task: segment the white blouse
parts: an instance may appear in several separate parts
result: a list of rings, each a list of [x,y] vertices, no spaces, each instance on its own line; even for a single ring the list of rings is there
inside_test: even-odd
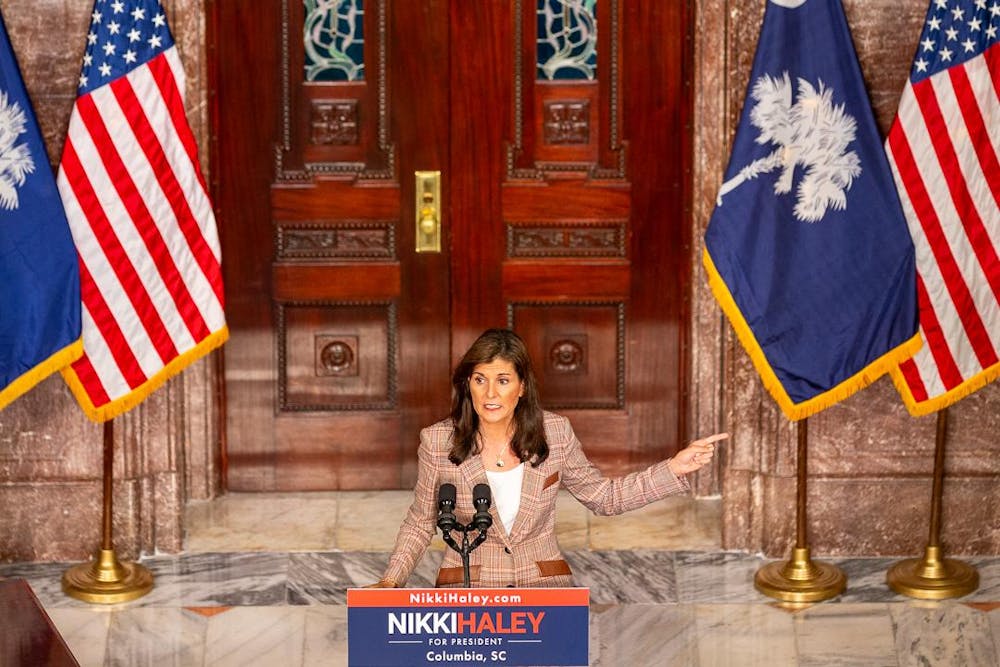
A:
[[[519,509],[521,490],[524,473],[524,464],[522,463],[510,470],[502,472],[486,471],[487,478],[491,489],[494,505],[506,531],[509,535]]]

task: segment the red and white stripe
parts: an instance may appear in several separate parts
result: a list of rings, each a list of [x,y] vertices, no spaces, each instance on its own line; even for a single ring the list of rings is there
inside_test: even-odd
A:
[[[66,377],[90,416],[103,421],[130,408],[187,363],[221,343],[226,338],[219,242],[214,216],[199,165],[194,138],[184,112],[184,74],[175,46],[131,72],[78,98],[73,109],[57,180],[81,263],[84,356]]]
[[[907,82],[886,146],[916,251],[920,328],[924,343],[920,351],[897,369],[893,376],[910,411],[919,416],[948,406],[1000,375],[1000,156],[1000,48],[993,46],[979,56],[915,83]]]

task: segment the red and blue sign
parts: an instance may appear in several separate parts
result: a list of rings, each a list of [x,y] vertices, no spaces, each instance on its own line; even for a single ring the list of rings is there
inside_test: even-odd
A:
[[[421,665],[587,665],[589,661],[589,588],[538,588],[520,589],[348,589],[348,664],[353,667],[389,667]]]

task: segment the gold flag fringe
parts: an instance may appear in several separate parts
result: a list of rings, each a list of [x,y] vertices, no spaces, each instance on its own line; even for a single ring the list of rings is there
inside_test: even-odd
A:
[[[66,367],[78,359],[83,355],[83,344],[81,338],[62,348],[18,377],[0,392],[0,409],[4,408],[13,401],[31,389],[50,375]]]
[[[945,393],[930,399],[918,402],[914,397],[907,384],[900,369],[896,367],[891,370],[892,380],[910,414],[915,417],[931,414],[948,407],[1000,377],[1000,361],[990,366]]]
[[[863,369],[821,394],[799,403],[794,403],[781,384],[766,358],[751,329],[744,319],[725,282],[717,271],[707,249],[703,251],[703,263],[708,274],[710,289],[732,325],[738,339],[749,355],[764,385],[789,420],[796,421],[810,416],[848,397],[867,386],[883,375],[897,368],[901,362],[911,357],[923,345],[919,333],[871,362]]]
[[[127,395],[98,407],[93,404],[74,370],[70,366],[63,369],[62,374],[85,414],[93,421],[100,423],[115,418],[136,406],[167,381],[195,361],[223,344],[229,337],[228,326],[222,328],[211,334],[189,350],[175,358],[156,374]]]

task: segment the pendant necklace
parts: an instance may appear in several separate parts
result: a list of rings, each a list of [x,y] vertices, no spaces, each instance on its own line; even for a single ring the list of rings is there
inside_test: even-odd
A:
[[[502,458],[502,454],[504,449],[509,446],[509,442],[497,450],[496,454],[495,467],[500,468],[504,468],[505,464]],[[479,436],[483,445],[482,449],[485,455],[485,448],[486,440],[480,432]]]

